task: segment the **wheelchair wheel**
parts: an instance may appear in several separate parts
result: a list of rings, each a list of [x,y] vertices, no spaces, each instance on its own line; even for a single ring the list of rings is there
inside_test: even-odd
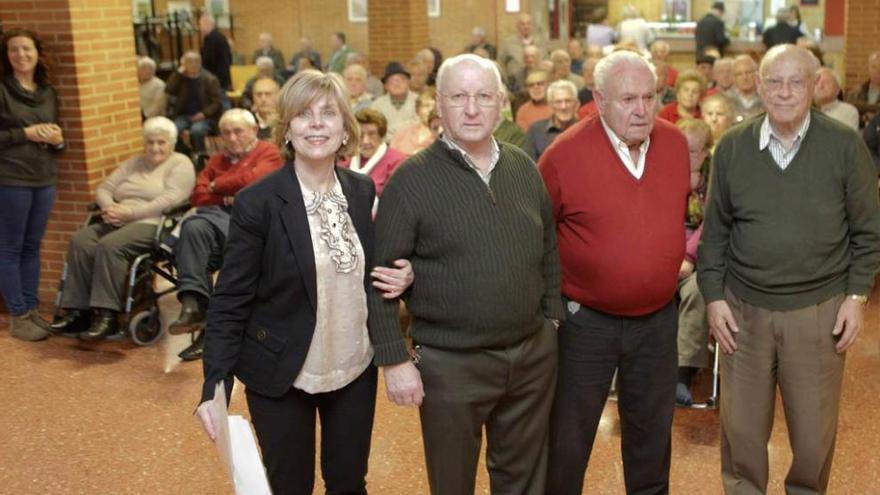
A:
[[[129,331],[132,341],[141,346],[148,346],[153,344],[158,341],[162,333],[161,324],[157,308],[149,310],[144,310],[134,315],[131,319],[129,325]]]

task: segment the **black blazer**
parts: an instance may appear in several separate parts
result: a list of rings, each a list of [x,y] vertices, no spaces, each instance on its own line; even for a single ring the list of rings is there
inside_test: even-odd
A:
[[[209,305],[203,362],[205,380],[200,401],[211,400],[218,380],[226,380],[228,395],[234,374],[252,391],[271,397],[280,397],[289,390],[299,373],[309,350],[316,321],[317,290],[316,271],[307,215],[300,187],[291,162],[287,162],[285,166],[240,191],[236,196],[226,242],[223,265]],[[364,286],[367,291],[372,266],[373,230],[371,211],[376,189],[370,177],[337,167],[336,171],[342,190],[348,201],[348,211],[365,252]]]

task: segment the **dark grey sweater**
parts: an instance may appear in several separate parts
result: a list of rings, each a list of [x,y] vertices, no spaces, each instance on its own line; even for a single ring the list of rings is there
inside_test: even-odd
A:
[[[383,193],[376,220],[376,265],[388,266],[397,258],[408,258],[413,264],[415,280],[406,297],[407,307],[413,317],[412,336],[415,342],[448,349],[473,349],[511,345],[542,329],[545,317],[559,319],[564,317],[560,294],[560,270],[550,200],[534,164],[525,153],[509,144],[500,143],[500,157],[488,187],[475,170],[469,167],[460,153],[452,150],[440,139],[428,148],[407,160],[392,176]],[[409,359],[398,319],[399,303],[395,300],[385,300],[375,288],[369,295],[369,326],[377,366],[399,363]]]
[[[0,186],[39,187],[54,185],[56,181],[56,171],[54,155],[56,150],[47,145],[27,140],[24,129],[34,124],[58,122],[58,105],[55,90],[50,86],[41,85],[32,93],[24,90],[13,77],[5,77],[0,84]]]
[[[858,134],[820,112],[812,111],[810,125],[795,157],[785,170],[780,169],[767,149],[759,151],[759,137],[763,117],[752,119],[728,131],[718,144],[713,157],[711,182],[698,259],[698,284],[707,302],[721,300],[725,286],[739,297],[753,304],[773,310],[792,310],[816,304],[840,293],[869,295],[880,260],[880,208],[878,204],[877,179],[867,148]]]

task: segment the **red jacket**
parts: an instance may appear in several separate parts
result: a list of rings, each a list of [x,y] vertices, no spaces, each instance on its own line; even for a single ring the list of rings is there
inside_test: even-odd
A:
[[[376,190],[376,194],[377,198],[381,196],[385,185],[396,168],[409,157],[407,155],[389,146],[379,161],[370,171],[367,175],[373,180]],[[339,167],[350,168],[351,159],[338,163]],[[362,166],[368,161],[361,159]]]
[[[205,168],[198,175],[195,187],[191,193],[190,200],[192,206],[224,205],[224,197],[233,196],[241,189],[263,176],[281,167],[283,162],[275,144],[258,139],[256,146],[243,158],[233,165],[224,153],[216,153],[210,157]],[[211,181],[215,182],[213,192],[209,188]]]
[[[671,102],[667,104],[658,112],[657,117],[664,119],[674,124],[678,122],[682,118],[678,111],[677,102]],[[693,119],[701,119],[701,112],[698,105]]]
[[[626,316],[641,316],[660,309],[672,299],[676,290],[678,273],[685,251],[684,217],[690,189],[688,147],[684,135],[670,123],[657,118],[651,136],[643,176],[638,180],[626,169],[614,149],[598,116],[576,124],[556,139],[540,158],[539,167],[553,204],[563,279],[562,291],[565,296],[588,307],[612,314]]]

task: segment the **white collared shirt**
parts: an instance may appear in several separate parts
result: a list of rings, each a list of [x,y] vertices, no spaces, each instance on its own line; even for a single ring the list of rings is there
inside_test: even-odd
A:
[[[790,149],[786,150],[782,142],[775,134],[769,121],[769,116],[765,116],[760,129],[759,144],[759,150],[763,150],[768,148],[775,163],[784,171],[797,154],[810,123],[810,113],[808,113],[801,127],[796,136]]]
[[[491,151],[489,167],[485,173],[478,167],[472,157],[461,147],[445,134],[441,134],[440,138],[450,149],[455,150],[461,153],[466,163],[477,172],[478,176],[488,185],[490,181],[492,172],[493,172],[500,158],[500,149],[494,137],[491,137]]]
[[[650,136],[646,137],[639,147],[639,158],[637,162],[633,162],[630,152],[629,146],[618,137],[614,132],[606,123],[604,119],[600,117],[602,125],[614,148],[626,169],[638,180],[643,176],[646,163],[645,161],[647,152],[650,144]]]

